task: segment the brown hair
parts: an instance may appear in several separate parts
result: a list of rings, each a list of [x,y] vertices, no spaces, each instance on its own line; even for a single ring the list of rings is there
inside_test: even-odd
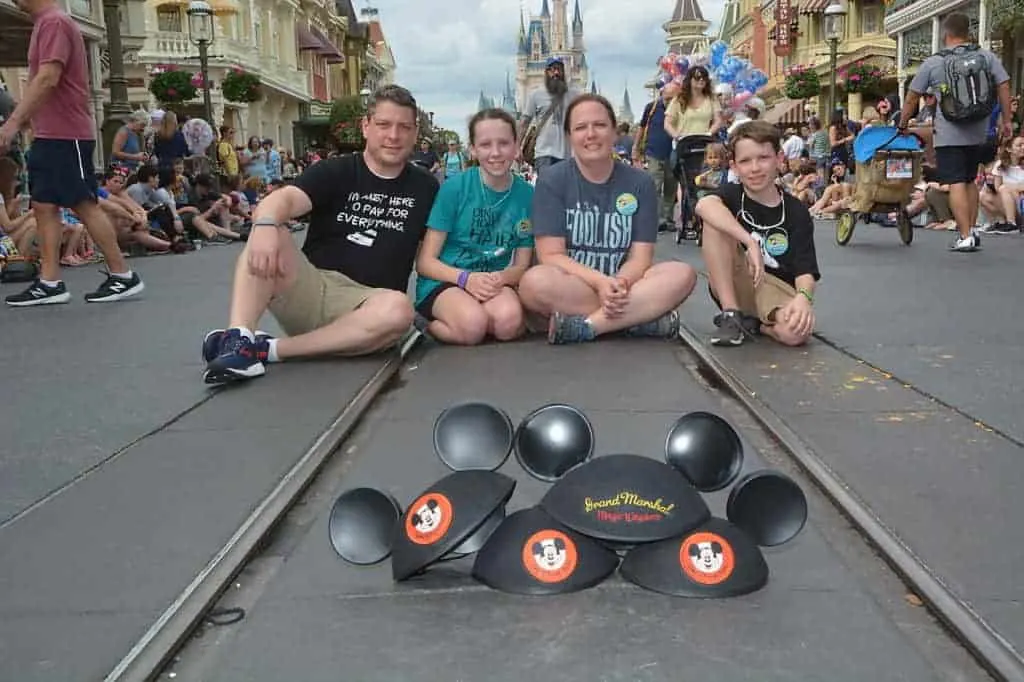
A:
[[[943,29],[946,34],[955,39],[968,40],[970,33],[970,18],[965,14],[956,12],[947,16],[943,22]]]
[[[735,156],[735,149],[738,142],[745,139],[759,144],[771,143],[773,150],[777,153],[781,151],[781,143],[779,131],[775,125],[762,120],[752,120],[740,124],[728,137],[728,149],[731,157]]]
[[[372,93],[367,103],[365,115],[367,119],[371,118],[375,112],[375,110],[381,103],[388,102],[400,107],[409,108],[413,112],[414,120],[418,122],[417,118],[418,110],[417,102],[409,90],[403,87],[396,85],[386,85],[379,88]]]
[[[15,191],[20,168],[17,162],[11,158],[3,155],[0,159],[0,195],[6,203],[13,201],[15,197]]]
[[[1003,142],[998,151],[998,159],[1001,169],[1005,169],[1011,166],[1011,156],[1010,152],[1014,140],[1024,136],[1024,135],[1017,135]]]
[[[481,122],[487,120],[498,120],[503,121],[508,124],[512,132],[513,140],[517,139],[518,132],[515,120],[507,111],[497,108],[486,108],[475,113],[470,120],[468,126],[469,141],[470,145],[475,143],[476,134],[475,127]]]
[[[696,66],[688,70],[682,81],[679,93],[676,97],[683,112],[688,108],[692,97],[692,77],[695,72],[700,72],[704,77],[704,84],[703,93],[705,97],[709,99],[713,98],[710,75],[707,69],[702,66]]]
[[[571,120],[574,109],[579,105],[587,102],[591,102],[599,104],[606,110],[611,124],[613,128],[617,125],[617,121],[613,107],[609,100],[601,95],[590,93],[586,93],[578,96],[570,103],[566,111],[563,127],[567,135],[571,129]]]
[[[176,114],[172,111],[166,111],[160,125],[158,132],[158,136],[160,139],[169,140],[173,138],[178,128],[178,119]]]

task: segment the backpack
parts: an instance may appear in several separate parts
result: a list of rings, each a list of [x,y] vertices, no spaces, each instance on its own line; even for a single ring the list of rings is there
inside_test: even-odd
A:
[[[939,105],[945,119],[951,122],[972,122],[984,119],[991,115],[997,101],[997,86],[988,58],[977,45],[960,45],[950,49],[943,50],[938,53],[943,59],[944,82],[940,87],[941,96]]]

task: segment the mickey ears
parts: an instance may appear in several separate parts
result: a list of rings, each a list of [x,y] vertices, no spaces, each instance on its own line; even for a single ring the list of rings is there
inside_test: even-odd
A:
[[[433,443],[435,452],[444,464],[454,471],[475,470],[495,471],[502,466],[512,450],[513,430],[512,422],[505,412],[491,405],[480,402],[468,402],[446,408],[435,421],[433,431]]]
[[[757,544],[764,547],[781,545],[793,539],[804,527],[808,514],[807,500],[802,490],[796,482],[780,472],[769,470],[761,470],[745,475],[730,492],[727,504],[727,518],[746,533]]]
[[[665,444],[665,461],[684,475],[701,492],[710,492],[724,489],[736,479],[742,467],[744,456],[742,443],[738,435],[731,425],[719,416],[706,412],[692,412],[681,417],[670,427]]]
[[[370,565],[381,562],[391,554],[393,536],[402,513],[399,503],[388,493],[371,488],[362,487],[349,490],[340,495],[333,505],[329,520],[329,534],[332,545],[338,555],[347,562],[358,565]]]
[[[538,480],[549,482],[557,480],[570,469],[590,459],[594,450],[595,440],[594,429],[583,412],[572,406],[564,404],[549,404],[535,410],[525,417],[516,430],[513,443],[516,459],[525,471]]]

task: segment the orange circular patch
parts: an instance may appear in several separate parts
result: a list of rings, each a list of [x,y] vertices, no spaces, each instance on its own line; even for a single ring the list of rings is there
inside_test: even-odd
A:
[[[439,493],[432,492],[423,495],[410,505],[406,513],[405,526],[406,535],[413,543],[421,545],[431,545],[442,539],[448,531],[453,520],[453,508],[447,497]]]
[[[699,584],[712,586],[720,584],[730,578],[735,566],[735,557],[730,544],[721,536],[706,532],[698,532],[686,537],[680,545],[679,560],[682,570],[690,579]]]
[[[567,579],[574,573],[578,560],[578,554],[574,543],[566,534],[555,530],[545,529],[534,533],[525,543],[522,550],[522,562],[527,573],[540,582],[549,584],[562,582]]]

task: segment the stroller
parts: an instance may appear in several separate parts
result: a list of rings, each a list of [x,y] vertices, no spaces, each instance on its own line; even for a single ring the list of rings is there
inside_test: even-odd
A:
[[[856,224],[861,217],[869,224],[872,214],[895,212],[897,229],[903,244],[910,245],[913,239],[913,225],[905,207],[915,186],[921,179],[924,144],[920,137],[911,133],[902,133],[896,128],[885,126],[866,127],[854,140],[854,154],[856,165],[854,193],[849,208],[838,213],[836,223],[835,238],[838,245],[846,246],[852,238]]]
[[[681,228],[676,231],[676,243],[680,244],[684,239],[692,239],[700,243],[701,231],[701,222],[695,211],[697,195],[696,179],[703,167],[706,147],[716,139],[708,135],[691,135],[680,138],[676,144],[673,173],[683,189],[683,195],[681,209]]]

